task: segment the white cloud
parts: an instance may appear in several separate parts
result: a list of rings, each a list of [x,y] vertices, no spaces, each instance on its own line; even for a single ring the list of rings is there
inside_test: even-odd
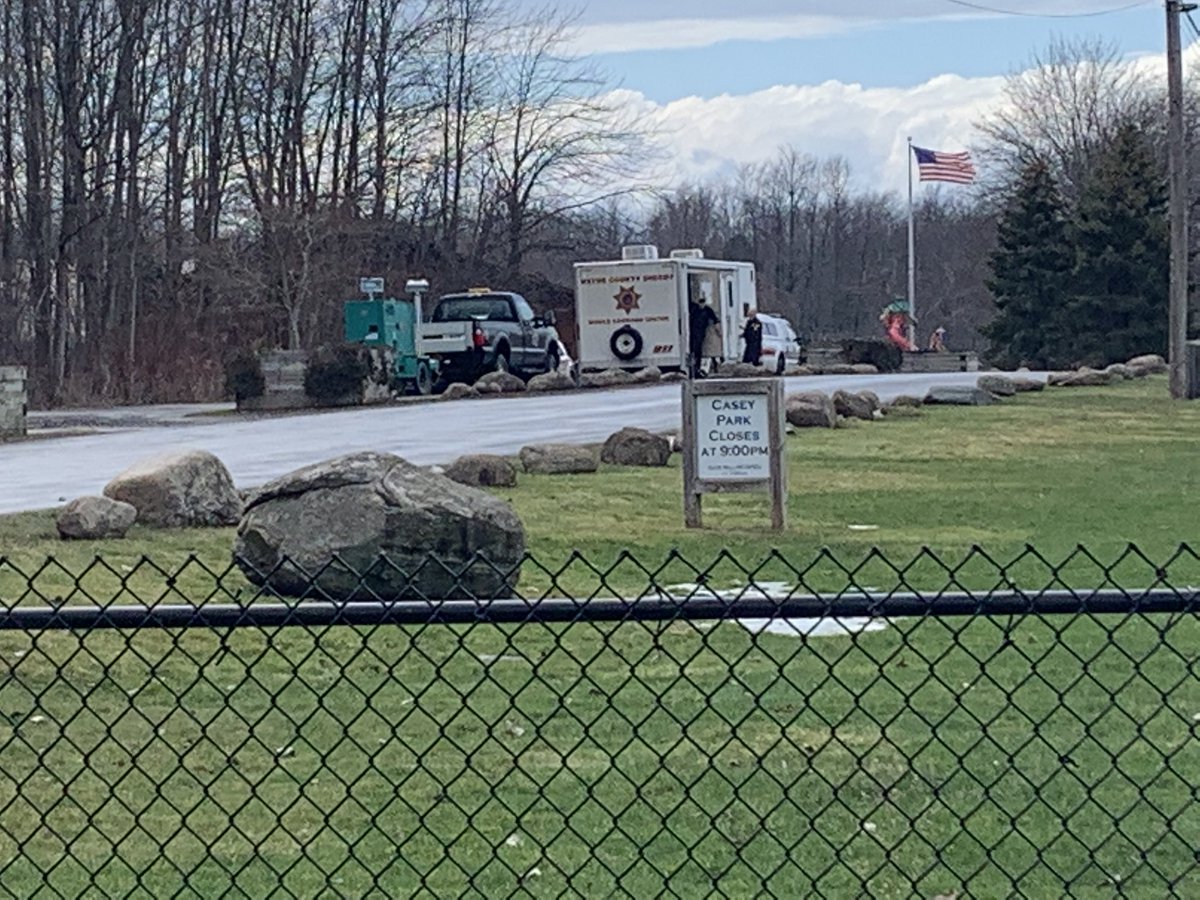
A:
[[[961,150],[977,138],[973,123],[1001,100],[1003,77],[973,78],[945,75],[909,88],[870,88],[833,81],[811,86],[779,86],[745,95],[724,95],[712,98],[688,97],[660,105],[631,90],[620,93],[622,101],[634,106],[661,132],[658,141],[667,156],[663,188],[732,174],[739,166],[772,158],[785,144],[817,157],[844,156],[850,163],[856,188],[906,190],[906,138],[911,136],[916,144],[940,150]]]
[[[619,91],[616,96],[651,122],[660,133],[657,141],[666,156],[660,187],[667,188],[687,182],[696,183],[733,174],[741,165],[771,159],[785,145],[819,158],[839,155],[849,160],[853,184],[859,189],[907,191],[906,140],[910,136],[918,146],[947,151],[968,149],[980,139],[975,123],[1002,103],[1005,76],[968,77],[946,74],[912,87],[870,87],[833,81],[817,85],[782,85],[748,94],[684,98],[660,104],[635,91]],[[1136,70],[1151,81],[1165,81],[1165,60],[1161,54],[1143,54],[1131,60]],[[1200,42],[1183,53],[1187,70],[1200,73]]]

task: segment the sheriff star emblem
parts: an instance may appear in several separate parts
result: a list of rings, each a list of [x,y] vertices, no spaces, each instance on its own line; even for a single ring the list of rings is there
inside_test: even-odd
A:
[[[639,307],[640,294],[631,286],[627,287],[622,286],[614,297],[616,301],[616,308],[628,314]]]

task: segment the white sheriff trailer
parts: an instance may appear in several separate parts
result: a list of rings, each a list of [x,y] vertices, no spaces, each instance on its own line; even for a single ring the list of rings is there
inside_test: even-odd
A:
[[[655,365],[665,370],[688,369],[689,329],[689,303],[705,302],[716,312],[721,332],[722,358],[735,361],[741,358],[741,335],[748,310],[757,304],[754,264],[706,259],[700,250],[675,250],[666,258],[659,258],[656,248],[647,244],[623,247],[621,260],[577,263],[575,267],[579,368],[584,371],[618,368],[636,369]]]

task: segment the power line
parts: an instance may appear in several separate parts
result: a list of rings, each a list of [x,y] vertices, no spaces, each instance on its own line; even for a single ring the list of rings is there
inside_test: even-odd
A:
[[[1196,39],[1200,39],[1200,27],[1198,27],[1195,21],[1192,17],[1190,11],[1185,11],[1186,18]]]
[[[1109,15],[1126,11],[1148,4],[1152,0],[1140,0],[1117,7],[1090,12],[1070,13],[1038,13],[1004,9],[993,7],[968,0],[946,0],[946,2],[971,9],[1003,15],[1037,18],[1069,19],[1074,18],[1088,18]]]

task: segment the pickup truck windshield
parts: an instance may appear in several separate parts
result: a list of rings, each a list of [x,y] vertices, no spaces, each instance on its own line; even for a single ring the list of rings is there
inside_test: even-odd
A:
[[[473,319],[480,319],[496,321],[514,321],[514,316],[508,298],[490,295],[446,298],[440,301],[433,312],[432,321],[437,322],[469,321]]]

